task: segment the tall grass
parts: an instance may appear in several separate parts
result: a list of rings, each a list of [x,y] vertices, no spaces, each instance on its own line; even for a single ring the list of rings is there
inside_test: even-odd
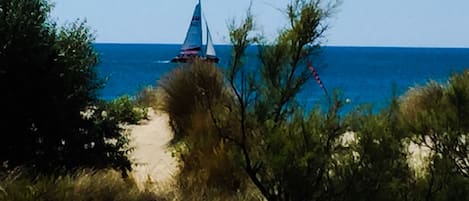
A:
[[[157,88],[149,86],[147,87],[146,87],[138,93],[136,94],[135,99],[135,103],[140,106],[147,107],[149,107],[156,111],[160,110],[162,107],[162,94],[163,92],[161,88]]]
[[[148,201],[171,200],[156,194],[150,186],[142,189],[138,188],[136,183],[131,178],[123,179],[119,171],[109,170],[94,171],[90,170],[81,170],[69,175],[57,177],[47,176],[37,176],[33,177],[25,175],[24,171],[16,170],[0,177],[0,200],[9,201],[62,201],[66,200],[75,201]]]
[[[431,108],[438,108],[441,106],[444,95],[444,87],[442,84],[432,81],[423,86],[417,86],[412,88],[408,90],[402,98],[400,106],[402,114],[405,119],[410,120],[416,119],[419,114],[423,111],[429,110]]]
[[[222,71],[212,64],[201,61],[196,61],[189,65],[181,67],[171,72],[159,82],[163,92],[162,110],[168,114],[170,119],[170,124],[174,132],[175,139],[173,141],[176,152],[181,160],[180,174],[177,179],[178,186],[182,200],[256,200],[256,193],[248,193],[246,186],[248,185],[247,180],[237,162],[239,156],[228,147],[232,145],[221,139],[218,129],[222,128],[224,133],[233,133],[233,127],[229,125],[234,116],[229,114],[232,110],[233,99],[225,84]]]
[[[187,130],[191,128],[196,117],[195,114],[200,113],[200,115],[208,114],[206,106],[208,100],[209,104],[220,102],[222,104],[228,96],[221,71],[212,64],[197,60],[189,65],[177,68],[161,79],[159,84],[163,91],[163,101],[162,110],[168,114],[170,118],[170,125],[172,128],[174,133],[174,137],[176,141],[182,138],[187,134]]]

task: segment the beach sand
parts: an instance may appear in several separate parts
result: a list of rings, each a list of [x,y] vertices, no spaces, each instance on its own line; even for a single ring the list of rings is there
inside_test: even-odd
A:
[[[151,179],[151,183],[172,183],[174,177],[177,172],[177,166],[178,166],[176,158],[172,157],[168,145],[172,137],[172,132],[168,124],[168,116],[162,112],[155,112],[150,109],[148,114],[149,116],[149,120],[144,120],[141,124],[128,127],[131,131],[131,145],[136,149],[131,153],[131,157],[135,162],[133,174],[136,180],[139,184],[143,184]]]

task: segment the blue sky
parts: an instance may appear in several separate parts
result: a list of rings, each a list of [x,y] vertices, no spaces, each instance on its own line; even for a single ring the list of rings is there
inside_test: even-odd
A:
[[[469,47],[469,0],[343,0],[336,13],[329,21],[331,27],[326,33],[325,45],[357,46],[394,46],[417,47]],[[76,19],[86,19],[88,24],[95,32],[97,42],[128,43],[182,43],[195,5],[198,0],[52,0],[56,5],[51,15],[60,23],[70,22]],[[232,19],[240,19],[244,16],[251,0],[202,0],[203,11],[208,21],[211,33],[215,43],[228,43],[227,23]],[[284,9],[290,0],[253,0],[253,11],[258,27],[268,38],[273,39],[279,29],[286,25],[285,16],[277,9]]]

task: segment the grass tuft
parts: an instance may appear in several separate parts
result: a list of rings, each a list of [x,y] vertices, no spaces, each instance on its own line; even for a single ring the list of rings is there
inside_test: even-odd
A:
[[[26,176],[22,170],[16,170],[0,177],[0,200],[29,201],[61,201],[65,200],[82,201],[149,201],[170,200],[170,199],[159,196],[149,188],[139,189],[133,179],[129,178],[125,179],[121,177],[121,173],[114,170],[103,170],[99,171],[85,170],[81,170],[69,175],[57,177],[47,176],[42,175],[34,177]]]

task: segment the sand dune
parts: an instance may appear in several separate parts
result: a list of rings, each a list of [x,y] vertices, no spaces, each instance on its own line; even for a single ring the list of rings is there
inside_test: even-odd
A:
[[[149,120],[143,122],[139,125],[131,126],[131,137],[132,141],[131,145],[136,148],[131,155],[131,158],[135,160],[136,165],[134,167],[134,176],[139,183],[141,184],[149,179],[154,182],[162,183],[171,182],[173,177],[177,172],[177,163],[176,158],[172,157],[171,153],[168,149],[168,144],[172,137],[172,133],[168,123],[168,116],[164,113],[151,110],[149,112]]]

